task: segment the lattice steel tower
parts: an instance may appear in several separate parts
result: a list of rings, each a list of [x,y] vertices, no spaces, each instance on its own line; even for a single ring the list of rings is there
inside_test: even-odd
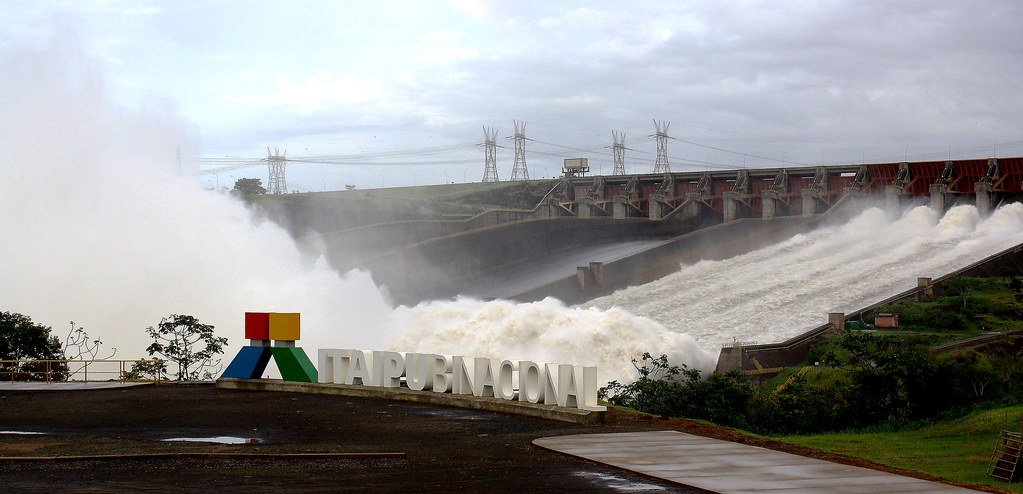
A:
[[[285,175],[286,165],[287,160],[286,156],[286,152],[282,155],[278,149],[274,148],[274,154],[271,155],[269,147],[267,147],[268,157],[267,159],[269,171],[267,189],[268,194],[284,194],[288,193]]]
[[[625,138],[625,132],[617,131],[612,130],[613,142],[612,150],[613,152],[613,160],[614,166],[612,175],[625,175],[624,156],[625,148],[624,144]]]
[[[511,180],[520,180],[524,181],[529,179],[525,156],[525,122],[513,121],[515,130],[513,138],[514,142],[515,152],[513,168],[511,176]]]
[[[667,155],[667,141],[669,137],[667,131],[670,123],[654,120],[656,132],[653,136],[656,140],[657,153],[653,173],[670,173],[671,171]]]
[[[484,144],[485,156],[485,168],[483,182],[498,182],[499,178],[496,163],[496,129],[490,128],[483,126],[485,138]]]

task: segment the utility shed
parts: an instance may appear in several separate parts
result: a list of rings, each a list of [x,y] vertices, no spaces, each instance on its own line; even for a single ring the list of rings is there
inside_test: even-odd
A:
[[[895,328],[899,327],[899,314],[895,313],[876,313],[874,324],[876,328]]]
[[[573,158],[571,159],[564,159],[564,165],[563,172],[566,177],[580,177],[589,172],[588,162],[588,158]]]

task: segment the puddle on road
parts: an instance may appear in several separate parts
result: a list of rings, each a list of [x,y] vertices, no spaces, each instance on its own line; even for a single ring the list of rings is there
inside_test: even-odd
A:
[[[595,484],[603,487],[617,490],[621,492],[639,493],[640,492],[658,492],[668,490],[665,487],[653,484],[642,482],[634,482],[624,478],[615,475],[595,472],[578,471],[573,474],[578,477],[586,478]]]
[[[19,431],[0,431],[0,434],[23,435],[38,435],[47,434],[42,432]]]
[[[246,438],[230,436],[218,436],[214,437],[187,437],[169,438],[161,440],[168,442],[172,441],[193,442],[205,442],[223,444],[262,444],[264,441],[258,438]]]

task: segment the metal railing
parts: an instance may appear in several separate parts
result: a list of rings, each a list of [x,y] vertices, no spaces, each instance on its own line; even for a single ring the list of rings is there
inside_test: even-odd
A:
[[[109,381],[130,381],[158,383],[166,379],[162,372],[137,371],[136,364],[149,364],[150,368],[159,367],[159,360],[151,359],[127,360],[101,359],[97,360],[0,360],[0,380],[12,382],[20,381],[49,382],[86,382]]]

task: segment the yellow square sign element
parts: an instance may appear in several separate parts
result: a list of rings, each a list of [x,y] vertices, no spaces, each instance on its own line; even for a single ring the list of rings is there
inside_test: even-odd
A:
[[[269,336],[271,340],[294,341],[300,339],[300,313],[269,313]]]

